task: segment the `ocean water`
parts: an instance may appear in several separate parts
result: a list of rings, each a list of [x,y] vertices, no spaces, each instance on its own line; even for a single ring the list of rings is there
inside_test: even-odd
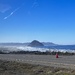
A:
[[[19,51],[39,51],[44,52],[48,51],[52,52],[53,51],[58,52],[58,51],[62,52],[66,52],[75,53],[75,45],[58,45],[56,46],[48,46],[40,47],[36,47],[22,46],[0,46],[0,50],[4,51],[5,52]]]
[[[45,46],[45,48],[56,49],[66,49],[75,50],[75,45],[58,45],[56,46]]]
[[[40,48],[44,48],[45,50],[43,51],[50,51],[53,52],[51,51],[59,52],[57,51],[62,52],[66,52],[75,53],[75,45],[58,45],[54,46],[45,46]]]
[[[59,45],[55,46],[46,46],[44,47],[50,49],[50,51],[52,51],[59,52],[57,51],[61,52],[64,52],[75,53],[75,45]]]
[[[18,50],[31,51],[39,51],[44,52],[48,51],[52,52],[53,51],[58,52],[58,51],[62,52],[66,52],[75,53],[75,45],[60,45],[56,46],[49,46],[39,47],[35,47],[23,46],[17,46],[16,49]]]

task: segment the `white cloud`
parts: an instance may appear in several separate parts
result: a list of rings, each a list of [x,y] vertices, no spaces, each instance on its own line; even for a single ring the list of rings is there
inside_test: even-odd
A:
[[[34,0],[34,1],[29,11],[28,12],[29,16],[31,14],[31,10],[34,8],[38,7],[39,5],[37,1],[38,0]]]
[[[23,4],[10,13],[8,16],[4,17],[4,19],[6,19],[13,15],[13,14],[21,8],[24,4],[23,2]]]
[[[32,8],[39,6],[38,2],[36,1],[38,0],[34,0],[33,5],[32,3]]]
[[[12,9],[10,8],[12,7],[7,4],[1,4],[0,2],[0,12],[3,13],[4,13],[10,9]]]

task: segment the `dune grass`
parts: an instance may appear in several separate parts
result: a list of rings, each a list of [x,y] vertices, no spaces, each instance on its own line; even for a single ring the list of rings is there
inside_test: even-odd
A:
[[[75,75],[75,70],[62,68],[58,68],[46,66],[36,65],[29,64],[25,63],[21,63],[13,61],[8,61],[0,60],[0,75]]]

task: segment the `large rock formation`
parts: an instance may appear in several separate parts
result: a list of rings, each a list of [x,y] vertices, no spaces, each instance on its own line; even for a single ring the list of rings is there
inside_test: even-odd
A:
[[[38,47],[45,46],[43,44],[36,40],[33,40],[29,45],[29,46],[34,47]]]

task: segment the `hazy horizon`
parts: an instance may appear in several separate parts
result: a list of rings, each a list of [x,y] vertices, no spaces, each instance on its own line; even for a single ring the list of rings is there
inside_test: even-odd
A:
[[[31,43],[33,41],[29,41],[29,42],[0,42],[0,44],[16,44],[17,43],[17,44],[21,43],[22,44],[27,43]],[[45,43],[50,43],[58,45],[75,45],[75,44],[60,44],[52,42],[44,41],[40,41],[38,42]]]

